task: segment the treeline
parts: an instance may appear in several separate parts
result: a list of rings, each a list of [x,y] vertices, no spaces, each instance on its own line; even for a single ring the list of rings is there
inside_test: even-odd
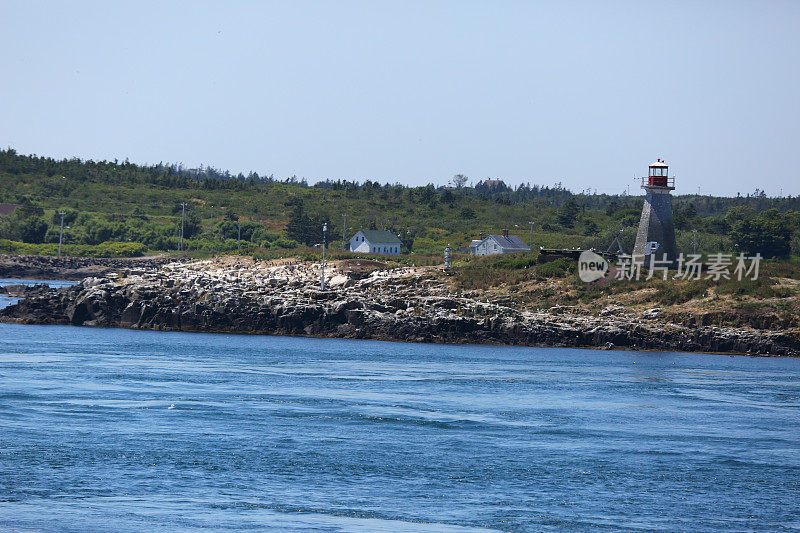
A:
[[[537,203],[541,205],[559,207],[572,198],[584,209],[606,209],[615,205],[625,206],[636,198],[624,193],[618,194],[592,193],[590,189],[575,194],[558,183],[552,186],[527,183],[511,186],[500,180],[473,180],[468,186],[469,178],[460,174],[453,177],[447,186],[437,187],[432,184],[416,187],[372,181],[324,180],[310,186],[305,179],[293,176],[278,180],[273,175],[261,176],[256,172],[234,174],[205,166],[195,169],[187,169],[181,164],[138,165],[127,161],[97,161],[74,158],[57,160],[49,157],[19,154],[12,147],[0,151],[0,173],[56,178],[50,191],[68,196],[70,182],[94,181],[100,183],[137,185],[146,184],[169,188],[193,188],[211,190],[246,190],[280,183],[298,187],[358,192],[403,194],[408,191],[419,195],[422,202],[429,203],[435,198],[449,204],[452,195],[464,195],[501,204]],[[800,196],[768,197],[764,191],[757,188],[751,193],[739,194],[735,197],[717,197],[705,195],[683,195],[675,197],[678,205],[690,202],[699,215],[725,214],[732,207],[747,206],[758,212],[770,209],[782,211],[800,210]],[[57,184],[59,179],[64,182],[60,188]]]
[[[183,248],[224,252],[241,246],[285,249],[320,244],[323,224],[327,224],[327,241],[340,243],[359,229],[387,229],[401,237],[405,251],[438,253],[447,245],[459,247],[480,236],[508,229],[528,243],[533,223],[533,246],[558,247],[593,247],[605,249],[620,232],[625,249],[631,248],[642,207],[642,196],[597,194],[587,190],[576,194],[557,183],[551,186],[524,183],[513,187],[500,180],[473,180],[460,174],[453,177],[447,186],[408,186],[371,181],[325,180],[312,185],[294,176],[283,179],[251,173],[235,175],[208,167],[189,169],[174,164],[138,165],[125,161],[90,161],[22,155],[10,148],[0,151],[0,204],[14,204],[13,214],[0,217],[0,239],[29,244],[56,244],[61,234],[61,211],[64,215],[63,243],[95,246],[105,242],[140,243],[150,250],[177,250],[183,225]],[[687,195],[674,197],[675,232],[682,252],[697,248],[703,252],[760,250],[766,256],[800,254],[798,219],[800,197],[771,198],[758,188],[752,193],[730,197]]]

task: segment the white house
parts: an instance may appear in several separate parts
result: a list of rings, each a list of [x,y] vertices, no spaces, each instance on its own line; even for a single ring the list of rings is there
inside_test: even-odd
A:
[[[400,253],[402,242],[396,235],[389,231],[367,230],[359,230],[349,241],[349,249],[355,252],[389,254],[396,255]]]
[[[470,251],[475,255],[488,255],[529,251],[531,249],[518,237],[509,235],[507,230],[503,230],[501,235],[490,235],[480,241],[473,241],[470,245]]]

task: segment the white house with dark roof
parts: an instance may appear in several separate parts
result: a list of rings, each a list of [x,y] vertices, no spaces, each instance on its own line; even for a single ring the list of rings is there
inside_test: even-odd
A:
[[[509,235],[508,230],[502,230],[502,235],[490,235],[479,241],[473,241],[470,245],[470,252],[476,255],[489,255],[530,251],[530,249],[519,237]]]
[[[365,253],[375,253],[396,255],[400,253],[402,242],[396,235],[389,231],[369,230],[359,230],[349,241],[349,247],[350,251]]]

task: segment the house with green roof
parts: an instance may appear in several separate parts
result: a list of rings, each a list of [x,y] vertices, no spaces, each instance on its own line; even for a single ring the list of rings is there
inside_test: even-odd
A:
[[[359,230],[349,241],[349,248],[351,251],[365,253],[390,254],[395,255],[399,254],[402,246],[402,242],[396,235],[389,231],[371,230]]]

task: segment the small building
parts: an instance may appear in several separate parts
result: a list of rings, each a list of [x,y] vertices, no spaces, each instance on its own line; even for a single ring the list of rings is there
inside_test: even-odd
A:
[[[349,241],[349,250],[355,252],[389,254],[395,255],[399,254],[402,246],[402,242],[396,235],[389,231],[371,230],[359,230]]]
[[[509,235],[508,230],[503,229],[501,235],[490,235],[480,241],[472,241],[470,245],[471,252],[476,255],[489,255],[530,251],[530,249],[519,237]]]
[[[469,252],[470,254],[477,255],[476,248],[482,241],[482,239],[472,239],[469,245]]]

